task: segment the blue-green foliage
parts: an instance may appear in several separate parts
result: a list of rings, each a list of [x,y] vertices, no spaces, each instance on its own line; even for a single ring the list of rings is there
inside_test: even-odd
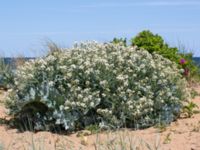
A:
[[[13,83],[14,78],[14,74],[10,65],[5,63],[4,59],[2,58],[0,58],[0,87],[6,89],[10,87]]]

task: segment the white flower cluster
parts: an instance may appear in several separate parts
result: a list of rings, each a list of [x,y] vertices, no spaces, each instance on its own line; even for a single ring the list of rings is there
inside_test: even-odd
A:
[[[31,62],[27,62],[24,66],[17,70],[17,76],[15,79],[16,88],[12,90],[12,96],[11,100],[12,106],[30,101],[39,100],[46,104],[51,112],[48,112],[55,121],[56,124],[63,125],[66,130],[72,130],[77,127],[77,124],[83,127],[92,124],[107,125],[111,127],[120,127],[125,125],[133,128],[135,125],[148,126],[158,122],[157,118],[161,115],[162,121],[172,121],[176,116],[180,109],[182,101],[187,99],[187,93],[184,79],[181,79],[180,71],[174,63],[156,54],[152,55],[145,50],[141,50],[136,47],[128,47],[112,44],[101,44],[94,42],[86,43],[77,44],[72,48],[60,51],[56,51],[43,58],[37,59]],[[165,110],[170,110],[170,116],[163,116],[169,112]],[[16,107],[9,107],[11,108],[16,109]]]

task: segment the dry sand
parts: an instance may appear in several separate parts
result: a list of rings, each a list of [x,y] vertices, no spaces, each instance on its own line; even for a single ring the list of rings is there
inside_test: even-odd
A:
[[[87,136],[77,137],[77,133],[69,135],[63,135],[55,134],[48,132],[37,132],[39,133],[25,132],[21,133],[16,130],[18,129],[9,129],[5,124],[0,124],[0,141],[6,150],[30,150],[34,148],[34,146],[36,150],[57,150],[66,149],[75,150],[80,149],[87,150],[91,150],[95,149],[95,144],[97,149],[102,149],[100,150],[108,149],[108,146],[112,147],[119,146],[118,149],[121,150],[121,146],[120,141],[125,141],[124,143],[128,144],[132,143],[133,148],[140,150],[146,150],[148,144],[153,148],[151,149],[156,149],[156,145],[158,145],[159,149],[166,150],[200,150],[200,114],[194,114],[192,118],[180,119],[175,122],[171,123],[163,132],[159,132],[160,129],[151,127],[147,129],[134,131],[133,130],[123,129],[119,131],[111,132],[107,133],[95,134]],[[5,108],[3,102],[5,100],[6,94],[5,92],[1,92],[0,97],[0,120],[7,117]],[[200,107],[200,97],[195,97],[192,101],[196,103]],[[200,86],[195,86],[195,90],[200,93]]]

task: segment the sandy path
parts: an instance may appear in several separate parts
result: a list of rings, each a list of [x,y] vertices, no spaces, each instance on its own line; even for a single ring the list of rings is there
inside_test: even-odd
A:
[[[38,150],[40,146],[42,150],[69,149],[75,150],[78,149],[92,150],[96,148],[94,147],[95,142],[99,149],[101,148],[103,150],[107,148],[105,147],[120,145],[120,139],[123,139],[123,141],[127,141],[127,145],[131,138],[132,144],[136,147],[138,146],[137,150],[143,150],[147,149],[145,142],[151,145],[154,150],[156,145],[160,144],[160,149],[165,150],[200,150],[200,114],[195,114],[192,118],[180,119],[178,121],[174,122],[169,126],[163,132],[159,132],[159,128],[150,128],[142,130],[133,131],[125,129],[123,130],[110,133],[103,133],[96,135],[92,135],[85,137],[77,137],[76,134],[68,135],[63,135],[53,134],[49,132],[42,132],[34,133],[28,132],[20,133],[15,129],[9,129],[4,125],[0,123],[0,143],[3,143],[5,149],[14,150],[27,150],[33,148],[35,145]],[[3,105],[3,101],[6,95],[5,93],[0,93],[0,118],[6,118],[6,110]],[[196,98],[191,101],[195,102],[200,108],[200,97],[196,97]],[[194,88],[200,93],[200,85]]]

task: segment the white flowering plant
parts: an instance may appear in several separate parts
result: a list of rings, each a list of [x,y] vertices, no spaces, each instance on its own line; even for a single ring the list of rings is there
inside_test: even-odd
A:
[[[182,104],[187,98],[187,93],[186,82],[182,77],[175,63],[168,60],[157,54],[151,54],[146,51],[142,51],[135,47],[127,47],[110,43],[104,44],[93,42],[74,44],[74,47],[67,49],[61,49],[50,53],[45,57],[30,61],[16,71],[15,86],[10,92],[7,102],[11,114],[22,117],[31,112],[31,116],[27,116],[34,118],[34,128],[41,129],[51,123],[56,126],[61,126],[66,130],[71,131],[84,128],[90,125],[97,125],[101,128],[140,127],[146,127],[154,125],[160,122],[169,123],[175,119],[179,115]]]

